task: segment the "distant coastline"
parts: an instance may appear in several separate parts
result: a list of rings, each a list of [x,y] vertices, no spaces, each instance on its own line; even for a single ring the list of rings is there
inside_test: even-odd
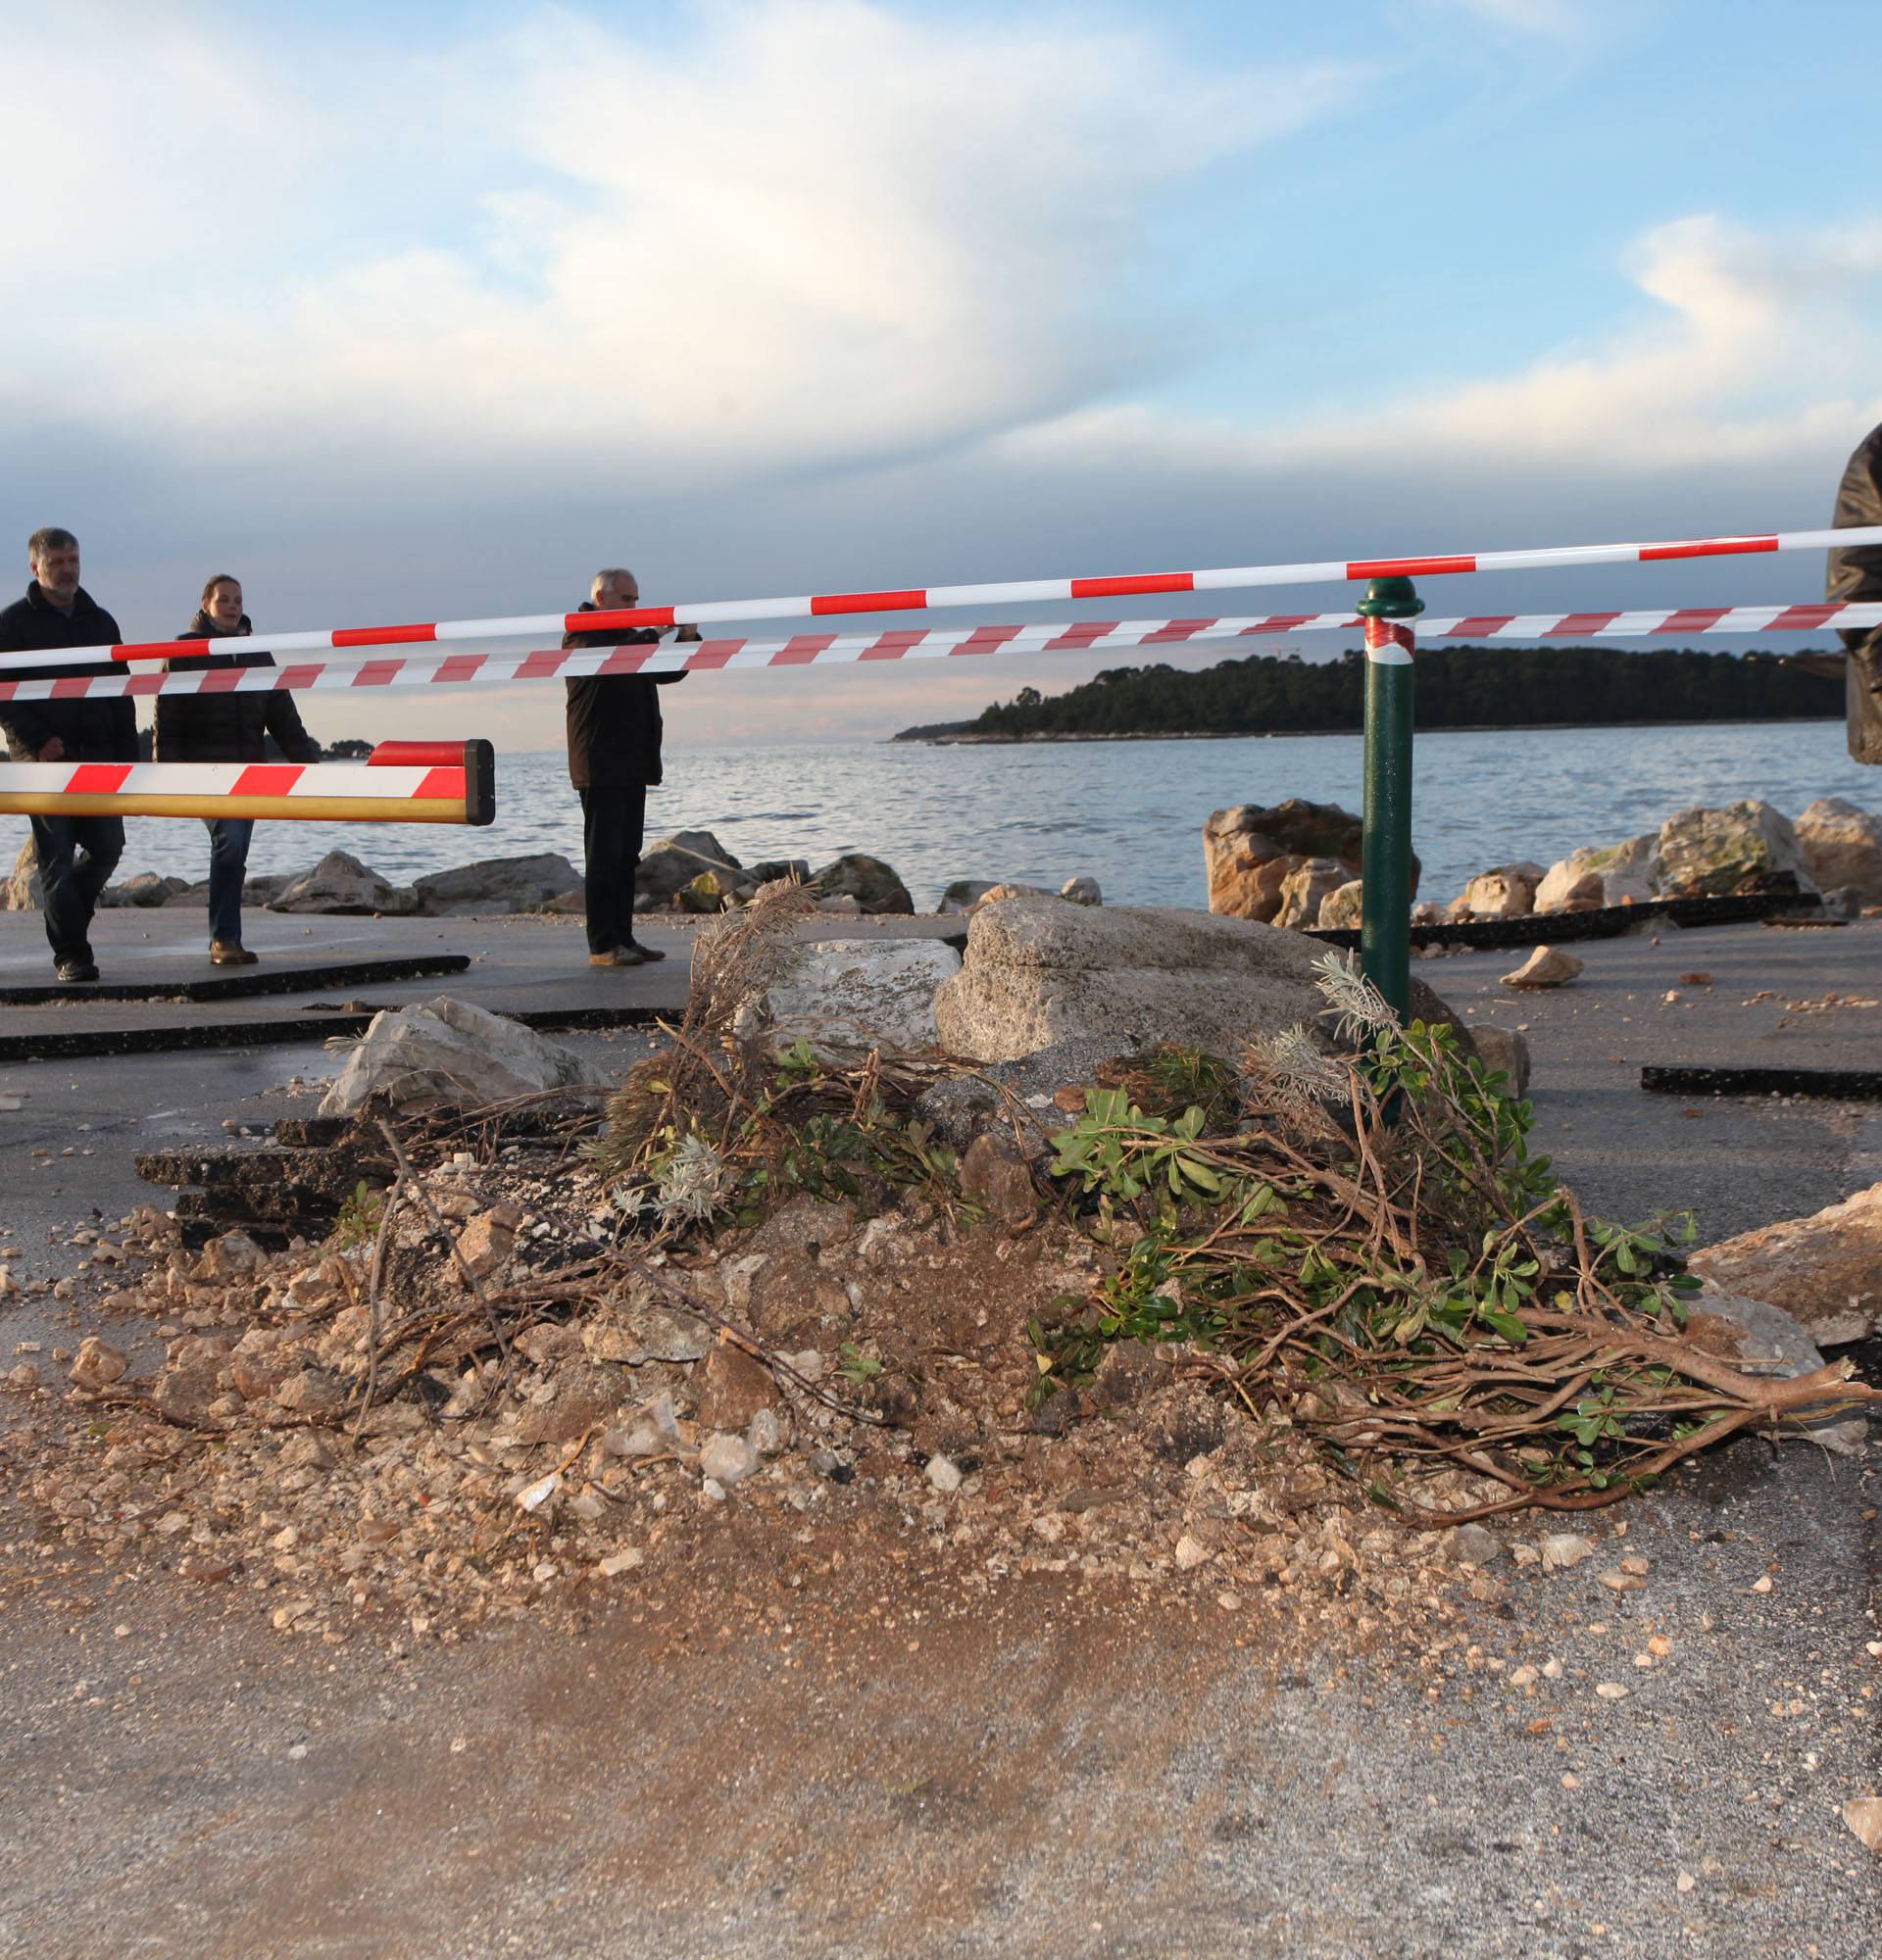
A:
[[[1844,680],[1826,659],[1679,647],[1630,651],[1608,646],[1501,647],[1438,645],[1418,653],[1416,688],[1419,725],[1431,729],[1644,727],[1835,719],[1844,711]],[[1305,662],[1297,655],[1256,654],[1184,670],[1166,663],[1109,669],[1055,695],[1024,685],[1011,701],[991,703],[972,719],[904,728],[895,739],[946,744],[1047,740],[1213,739],[1351,731],[1362,725],[1368,669],[1362,652],[1350,648],[1331,661]]]
[[[1264,730],[1164,730],[1048,732],[1017,734],[976,731],[971,723],[916,726],[885,738],[892,742],[921,743],[930,746],[1005,746],[1149,741],[1230,741],[1361,735],[1362,726],[1351,724]],[[1560,731],[1610,728],[1786,725],[1843,720],[1842,714],[1810,714],[1602,719],[1569,721],[1448,722],[1418,723],[1416,733],[1461,732],[1472,733]]]

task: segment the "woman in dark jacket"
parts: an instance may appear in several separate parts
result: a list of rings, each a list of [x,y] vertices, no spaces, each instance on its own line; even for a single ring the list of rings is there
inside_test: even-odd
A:
[[[286,760],[299,762],[319,761],[321,746],[306,732],[290,694],[279,690],[158,696],[153,744],[153,760],[165,762],[261,762],[267,759],[266,738],[272,733]],[[206,818],[211,841],[209,890],[210,957],[218,965],[247,965],[258,958],[241,944],[240,906],[253,818]],[[220,640],[250,634],[239,580],[220,573],[205,584],[200,608],[181,639]],[[166,663],[169,671],[233,666],[272,666],[272,658],[264,652],[180,658]]]

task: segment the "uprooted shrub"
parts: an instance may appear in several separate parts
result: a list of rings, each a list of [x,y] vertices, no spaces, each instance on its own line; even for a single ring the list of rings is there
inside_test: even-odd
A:
[[[1306,1429],[1333,1465],[1385,1504],[1441,1523],[1521,1507],[1589,1508],[1645,1489],[1676,1462],[1744,1430],[1782,1427],[1882,1397],[1842,1363],[1786,1381],[1747,1372],[1690,1337],[1682,1248],[1695,1234],[1683,1213],[1627,1228],[1589,1218],[1527,1141],[1533,1113],[1444,1026],[1400,1020],[1344,956],[1318,962],[1330,1036],[1297,1027],[1228,1062],[1173,1047],[1151,1051],[1084,1091],[1082,1113],[1052,1139],[1064,1222],[1105,1246],[1103,1269],[1083,1296],[1059,1295],[1030,1325],[1039,1362],[1033,1404],[1089,1381],[1113,1342],[1176,1343],[1185,1364],[1260,1414]],[[958,1206],[958,1164],[914,1114],[920,1089],[966,1066],[940,1056],[831,1061],[801,1044],[780,1057],[745,1024],[744,1007],[769,983],[806,900],[780,885],[700,935],[688,1011],[667,1051],[638,1064],[611,1102],[603,1164],[647,1190],[666,1233],[755,1217],[797,1191],[878,1208],[903,1187]],[[1462,1472],[1479,1499],[1429,1507],[1433,1473]]]
[[[1280,1413],[1309,1430],[1336,1466],[1389,1505],[1419,1514],[1419,1473],[1455,1467],[1497,1494],[1442,1516],[1450,1524],[1530,1504],[1565,1509],[1595,1506],[1646,1488],[1674,1463],[1749,1427],[1782,1425],[1881,1396],[1841,1363],[1787,1381],[1749,1374],[1687,1338],[1688,1301],[1700,1285],[1684,1273],[1677,1249],[1694,1235],[1684,1214],[1629,1229],[1590,1219],[1527,1144],[1532,1108],[1460,1047],[1451,1028],[1400,1022],[1378,993],[1336,953],[1320,961],[1320,983],[1344,1055],[1331,1054],[1303,1027],[1248,1052],[1234,1122],[1199,1101],[1180,1114],[1148,1113],[1126,1085],[1088,1092],[1084,1112],[1055,1139],[1054,1175],[1067,1182],[1088,1231],[1114,1249],[1115,1263],[1085,1298],[1061,1297],[1032,1328],[1041,1358],[1040,1396],[1086,1379],[1111,1342],[1131,1338],[1184,1342],[1193,1363],[1257,1411]],[[1182,1069],[1167,1055],[1147,1079],[1165,1093]]]

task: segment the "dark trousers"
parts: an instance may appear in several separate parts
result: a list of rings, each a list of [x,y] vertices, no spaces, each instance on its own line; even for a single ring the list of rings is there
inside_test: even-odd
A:
[[[239,944],[241,940],[241,906],[246,863],[254,825],[254,819],[223,818],[205,820],[210,836],[210,867],[208,905],[210,935],[213,942]]]
[[[631,944],[635,880],[644,833],[646,786],[608,785],[577,791],[584,816],[584,889],[587,939],[591,952],[602,953]]]
[[[121,858],[125,839],[122,819],[110,816],[50,817],[34,815],[29,820],[37,855],[44,901],[45,926],[55,961],[91,958],[88,932],[97,900]]]

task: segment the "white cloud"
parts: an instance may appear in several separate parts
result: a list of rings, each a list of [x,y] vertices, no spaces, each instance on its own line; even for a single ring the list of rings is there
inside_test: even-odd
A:
[[[1334,418],[1258,430],[1223,422],[1177,422],[1140,405],[1088,410],[1014,439],[1012,450],[1058,454],[1137,451],[1183,459],[1191,468],[1284,473],[1368,460],[1388,475],[1442,469],[1511,474],[1543,470],[1584,480],[1730,468],[1824,471],[1882,412],[1882,224],[1849,225],[1803,233],[1765,234],[1698,215],[1647,232],[1628,256],[1629,269],[1651,312],[1597,345],[1551,350],[1508,376],[1457,385],[1412,386]]]
[[[768,0],[704,15],[701,38],[680,52],[659,50],[570,11],[547,11],[502,42],[445,52],[434,75],[400,77],[327,48],[318,88],[286,85],[282,63],[180,14],[85,16],[68,52],[86,81],[82,120],[20,67],[0,86],[1,162],[60,189],[0,215],[0,249],[13,264],[59,254],[74,297],[115,284],[116,308],[50,307],[5,327],[16,409],[57,400],[174,442],[179,461],[212,452],[237,427],[245,454],[267,447],[290,465],[370,456],[377,468],[638,469],[676,463],[699,476],[903,456],[1052,415],[1132,376],[1175,327],[1141,273],[1155,199],[1185,174],[1300,124],[1344,97],[1350,77],[1332,69],[1239,76],[1185,67],[1151,36],[903,19],[865,0]],[[333,202],[363,197],[367,229],[412,240],[347,263],[338,249]],[[384,180],[368,193],[360,160],[383,159]]]

